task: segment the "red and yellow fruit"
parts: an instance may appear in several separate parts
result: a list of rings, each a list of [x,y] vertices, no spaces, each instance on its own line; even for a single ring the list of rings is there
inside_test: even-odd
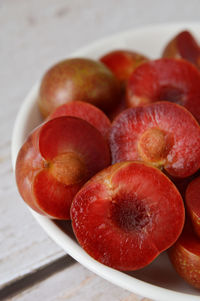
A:
[[[139,53],[131,51],[132,50],[115,50],[105,54],[105,55],[100,58],[100,61],[106,65],[115,75],[118,80],[120,81],[123,86],[125,86],[127,81],[129,78],[132,72],[141,64],[147,61],[148,61],[147,57]]]
[[[192,227],[188,221],[181,235],[175,244],[168,250],[169,257],[175,269],[180,276],[187,282],[194,287],[200,289],[200,240],[193,231]]]
[[[163,101],[140,107],[132,108],[126,110],[119,115],[112,124],[110,135],[110,144],[113,163],[130,160],[138,160],[150,163],[160,168],[164,168],[171,176],[184,178],[191,175],[197,171],[200,166],[200,127],[189,111],[179,105]]]
[[[27,204],[39,213],[46,215],[52,218],[63,219],[70,219],[70,208],[72,200],[75,195],[85,182],[96,173],[110,164],[110,152],[106,141],[98,130],[85,121],[81,119],[73,117],[58,117],[47,122],[36,129],[28,138],[22,147],[18,155],[16,165],[16,179],[19,191],[22,197]]]
[[[172,58],[182,58],[190,62],[200,69],[200,47],[199,45],[192,34],[188,31],[183,31],[179,33],[166,45],[166,46],[163,52],[163,57]]]
[[[114,104],[117,104],[120,98],[120,89],[118,81],[110,70],[101,62],[84,58],[70,58],[56,64],[47,71],[43,77],[40,87],[38,101],[40,110],[44,117],[46,117],[50,114],[59,106],[70,101],[76,101],[76,100],[88,102],[107,112],[111,109]]]
[[[163,58],[153,61],[147,62],[138,67],[131,75],[127,85],[127,103],[129,107],[134,107],[158,101],[169,101],[183,106],[189,110],[200,123],[200,73],[194,65],[184,60]]]
[[[142,268],[151,262],[163,251],[170,247],[178,238],[182,230],[184,222],[184,205],[180,194],[173,183],[161,172],[158,169],[144,163],[136,162],[122,162],[111,166],[100,172],[84,185],[84,186],[76,195],[73,201],[71,209],[72,226],[77,239],[86,252],[101,263],[120,270],[134,270]]]
[[[111,123],[107,116],[101,110],[94,106],[88,103],[79,101],[73,101],[75,102],[70,102],[62,105],[57,108],[49,115],[48,120],[58,117],[63,116],[72,116],[77,117],[83,119],[92,125],[99,130],[102,135],[103,135],[107,140],[109,131],[110,131]]]

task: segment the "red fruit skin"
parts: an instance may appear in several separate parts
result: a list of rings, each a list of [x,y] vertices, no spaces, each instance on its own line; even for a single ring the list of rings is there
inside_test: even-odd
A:
[[[182,230],[184,222],[184,206],[180,194],[172,182],[161,172],[157,169],[144,163],[134,162],[122,162],[111,166],[95,175],[76,195],[73,201],[71,209],[71,216],[73,229],[77,239],[87,253],[100,262],[104,264],[119,270],[134,270],[142,268],[154,260],[160,252],[164,251],[174,243],[180,234]]]
[[[198,68],[200,68],[200,48],[197,42],[193,36],[189,31],[182,31],[169,42],[166,46],[163,52],[163,57],[168,58],[182,58],[190,62],[196,66]]]
[[[200,176],[195,179],[191,181],[187,188],[185,197],[186,201],[186,204],[188,212],[190,215],[193,226],[196,233],[200,238]]]
[[[99,130],[102,135],[106,138],[107,140],[109,131],[110,131],[111,123],[107,116],[99,109],[91,104],[79,101],[73,101],[75,102],[70,102],[62,105],[57,108],[48,116],[48,120],[58,117],[63,116],[72,116],[80,118],[86,121],[92,125]]]
[[[175,269],[180,276],[187,282],[195,288],[200,289],[200,239],[196,235],[193,230],[191,224],[187,222],[181,235],[174,245],[168,250],[169,257]]]
[[[164,101],[162,102],[153,103],[145,106],[127,109],[116,118],[111,127],[110,136],[110,145],[113,163],[131,160],[144,160],[139,150],[139,144],[144,134],[150,129],[157,129],[164,133],[166,137],[166,145],[165,152],[161,158],[161,161],[156,162],[149,160],[148,162],[158,167],[162,167],[172,176],[182,178],[189,176],[196,172],[200,166],[200,129],[199,125],[190,113],[185,109],[179,105]]]
[[[190,111],[200,123],[200,73],[195,66],[185,60],[169,58],[163,58],[153,61],[147,62],[138,67],[131,75],[127,85],[126,96],[127,94],[127,103],[128,107],[134,107],[162,100],[169,101],[182,105]]]
[[[118,80],[124,85],[125,85],[131,74],[139,65],[149,60],[148,59],[148,58],[136,52],[134,52],[130,50],[115,50],[105,54],[102,58],[101,56],[100,61],[106,65],[115,75]]]
[[[16,163],[16,180],[19,192],[22,197],[29,206],[34,210],[39,213],[43,213],[42,212],[38,207],[36,203],[36,201],[32,192],[32,181],[34,178],[38,173],[38,172],[42,170],[44,166],[44,162],[43,159],[38,150],[38,142],[39,128],[37,128],[27,139],[26,141],[19,151]],[[26,179],[25,177],[26,174]]]
[[[48,70],[43,77],[41,83],[39,93],[38,102],[40,110],[43,116],[46,117],[56,109],[59,106],[65,103],[78,100],[91,103],[92,104],[107,112],[118,102],[121,94],[119,83],[111,71],[101,62],[89,59],[81,58],[72,58],[59,62]]]
[[[73,197],[86,181],[97,172],[110,164],[110,153],[109,148],[105,140],[98,130],[85,121],[75,117],[65,117],[56,118],[45,123],[36,129],[28,138],[20,150],[16,162],[16,180],[19,192],[26,203],[33,209],[39,213],[53,218],[62,219],[70,219],[70,208]]]

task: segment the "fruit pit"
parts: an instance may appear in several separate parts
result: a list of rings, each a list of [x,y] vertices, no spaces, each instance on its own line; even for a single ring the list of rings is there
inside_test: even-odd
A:
[[[127,232],[137,230],[135,231],[140,231],[146,226],[149,224],[151,218],[148,213],[148,208],[143,204],[142,200],[138,200],[136,196],[132,195],[125,194],[115,196],[113,202],[112,200],[111,209],[111,220],[122,230]]]

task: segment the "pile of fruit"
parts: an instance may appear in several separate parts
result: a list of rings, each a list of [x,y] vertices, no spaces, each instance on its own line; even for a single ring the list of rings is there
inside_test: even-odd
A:
[[[178,273],[187,281],[195,287],[200,288],[200,125],[200,47],[190,32],[184,31],[175,36],[164,49],[162,58],[151,60],[141,54],[128,50],[115,50],[106,54],[97,61],[84,58],[67,59],[57,64],[47,71],[41,82],[38,98],[38,103],[41,113],[45,119],[29,136],[19,152],[16,164],[16,179],[19,191],[25,202],[34,210],[53,219],[71,219],[74,233],[78,241],[87,253],[100,262],[119,270],[136,270],[148,265],[162,252],[168,249],[170,259]]]

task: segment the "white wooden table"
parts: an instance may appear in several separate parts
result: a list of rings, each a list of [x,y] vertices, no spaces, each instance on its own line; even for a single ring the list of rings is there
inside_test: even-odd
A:
[[[15,300],[109,300],[133,301],[146,300],[111,284],[92,273],[64,253],[54,242],[50,240],[34,219],[18,195],[12,170],[10,156],[10,149],[11,135],[16,114],[25,96],[35,81],[39,79],[47,68],[55,62],[66,57],[71,52],[101,37],[127,29],[151,23],[174,21],[199,21],[200,1],[196,0],[185,1],[179,0],[170,0],[166,1],[156,0],[100,0],[56,0],[0,0],[0,126],[0,227],[0,299]]]

